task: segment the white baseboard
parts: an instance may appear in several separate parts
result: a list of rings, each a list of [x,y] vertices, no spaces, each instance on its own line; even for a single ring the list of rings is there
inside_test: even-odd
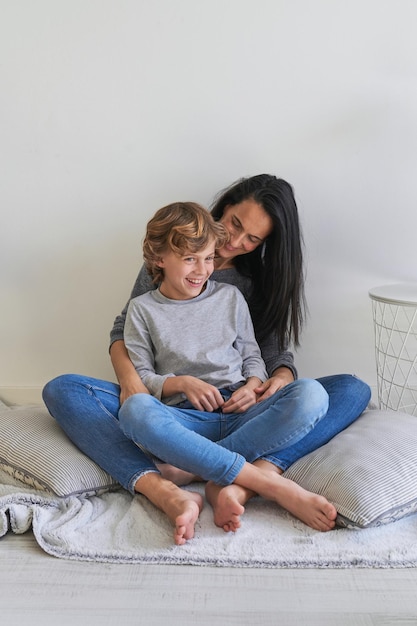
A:
[[[20,405],[30,404],[43,405],[42,394],[42,387],[4,387],[0,386],[0,401],[8,405],[13,405],[17,404]]]

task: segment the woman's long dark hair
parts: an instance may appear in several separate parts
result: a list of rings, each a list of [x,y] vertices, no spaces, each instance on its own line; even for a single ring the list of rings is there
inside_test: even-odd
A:
[[[214,218],[219,221],[227,205],[235,205],[249,199],[259,204],[272,219],[273,229],[263,244],[250,253],[238,256],[234,260],[237,270],[244,275],[249,276],[253,282],[253,294],[249,304],[258,338],[261,339],[272,332],[276,333],[281,349],[285,349],[291,341],[295,346],[299,345],[300,336],[305,317],[304,273],[303,262],[303,242],[297,207],[292,188],[285,180],[266,174],[262,174],[238,180],[216,197],[210,211]]]

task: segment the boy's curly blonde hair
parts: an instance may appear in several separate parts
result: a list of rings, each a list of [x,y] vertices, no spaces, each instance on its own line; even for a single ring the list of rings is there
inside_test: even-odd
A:
[[[143,243],[143,255],[146,269],[151,276],[154,283],[160,283],[163,278],[163,271],[157,264],[164,252],[170,250],[179,255],[189,252],[193,253],[205,248],[214,239],[215,248],[220,248],[229,240],[229,234],[220,222],[215,222],[210,213],[203,207],[196,203],[190,202],[177,202],[159,209],[154,216],[148,223],[145,237]]]

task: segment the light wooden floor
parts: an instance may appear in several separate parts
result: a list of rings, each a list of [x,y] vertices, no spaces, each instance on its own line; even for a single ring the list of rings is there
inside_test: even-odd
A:
[[[293,570],[247,569],[161,565],[122,565],[63,560],[49,556],[40,549],[31,533],[18,536],[8,533],[0,542],[0,623],[16,626],[111,626],[155,625],[178,626],[198,625],[209,626],[253,625],[258,626],[330,626],[417,625],[417,569],[392,570],[319,570],[297,569]]]

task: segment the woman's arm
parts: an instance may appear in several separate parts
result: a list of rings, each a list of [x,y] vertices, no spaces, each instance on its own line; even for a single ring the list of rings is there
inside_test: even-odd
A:
[[[280,350],[278,339],[275,333],[271,333],[260,342],[261,352],[267,367],[269,378],[255,390],[258,395],[256,400],[259,402],[268,398],[288,384],[294,381],[297,377],[297,370],[294,363],[293,353],[286,349]]]
[[[297,370],[295,366],[293,353],[286,349],[280,349],[279,343],[275,334],[271,333],[266,337],[259,341],[259,343],[263,359],[264,359],[269,376],[272,377],[279,373],[284,369],[288,369],[294,381],[297,377]]]
[[[126,304],[120,315],[116,317],[113,327],[110,333],[110,340],[111,342],[109,351],[112,364],[121,389],[120,396],[121,405],[128,397],[137,393],[149,393],[136,371],[131,361],[124,343],[124,329],[127,309],[131,299],[148,291],[155,288],[146,270],[143,265],[134,284],[129,300]]]
[[[144,266],[142,266],[137,277],[128,301],[120,314],[115,318],[113,327],[110,333],[110,346],[113,342],[121,340],[124,341],[124,328],[127,310],[130,302],[130,300],[151,290],[156,288],[156,285],[152,283],[151,279]]]
[[[110,348],[110,356],[113,367],[121,389],[120,396],[120,405],[129,397],[137,393],[150,393],[142,382],[133,365],[130,359],[123,340],[118,340],[113,342]]]

